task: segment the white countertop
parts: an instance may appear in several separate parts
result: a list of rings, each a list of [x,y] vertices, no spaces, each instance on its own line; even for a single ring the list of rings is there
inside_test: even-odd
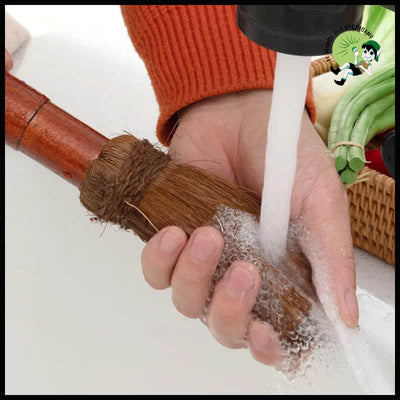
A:
[[[176,311],[171,302],[170,290],[156,292],[146,284],[141,274],[140,255],[143,244],[137,237],[109,225],[103,232],[103,226],[90,222],[87,212],[80,204],[77,189],[23,154],[6,147],[5,201],[6,233],[6,394],[266,394],[273,392],[270,386],[275,374],[272,368],[255,362],[246,350],[230,350],[219,345],[199,321],[185,318]],[[155,142],[154,134],[158,108],[144,64],[133,49],[117,6],[7,6],[6,10],[29,30],[33,37],[15,54],[13,74],[48,96],[53,102],[107,137],[119,135],[125,130]],[[376,322],[368,312],[370,304],[360,302],[361,316],[360,325],[371,332],[376,341],[374,345],[390,359],[394,343],[394,268],[362,251],[356,250],[358,282],[361,299],[371,297],[379,312],[384,310],[379,301],[390,311],[385,317],[390,341],[382,344],[374,334],[373,327]],[[394,374],[389,365],[388,375]]]

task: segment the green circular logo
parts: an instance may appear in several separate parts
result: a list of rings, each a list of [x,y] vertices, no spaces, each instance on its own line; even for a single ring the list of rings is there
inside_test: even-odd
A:
[[[332,47],[332,53],[335,60],[339,65],[341,65],[347,62],[353,63],[354,61],[356,49],[361,57],[362,51],[362,44],[368,40],[367,36],[357,31],[347,31],[340,34],[335,40]]]

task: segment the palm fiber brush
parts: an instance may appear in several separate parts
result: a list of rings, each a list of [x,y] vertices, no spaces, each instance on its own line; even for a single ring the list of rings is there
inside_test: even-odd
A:
[[[234,260],[250,261],[257,266],[261,274],[262,285],[253,310],[254,318],[258,318],[272,325],[280,340],[284,354],[284,370],[294,370],[303,358],[308,355],[324,341],[323,324],[327,323],[312,284],[310,263],[301,251],[294,238],[289,237],[287,257],[279,266],[273,266],[264,258],[257,242],[257,225],[260,209],[260,197],[248,189],[227,182],[196,167],[177,164],[164,152],[157,149],[146,140],[140,140],[131,135],[123,135],[109,140],[52,103],[49,99],[7,72],[5,78],[5,121],[6,143],[15,149],[23,152],[80,188],[80,201],[98,220],[120,225],[123,229],[132,230],[144,241],[148,241],[158,230],[171,225],[179,226],[189,235],[198,227],[211,224],[223,234],[225,244],[222,257],[215,272],[210,290],[210,298],[216,284]],[[290,282],[289,276],[296,276],[296,283]]]

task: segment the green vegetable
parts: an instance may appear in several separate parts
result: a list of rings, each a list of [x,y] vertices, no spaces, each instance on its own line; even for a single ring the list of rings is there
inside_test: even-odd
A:
[[[368,133],[367,140],[364,142],[367,143],[376,135],[387,131],[395,126],[395,104],[393,104],[374,120],[371,125]]]
[[[363,18],[361,25],[373,34],[373,40],[379,43],[382,51],[378,62],[373,62],[372,76],[365,74],[350,80],[344,90],[335,87],[325,93],[325,97],[320,96],[319,102],[326,112],[320,112],[317,106],[318,123],[323,126],[329,126],[320,121],[324,118],[330,124],[327,141],[328,149],[332,151],[342,182],[348,184],[356,182],[358,172],[363,168],[365,161],[365,153],[362,148],[377,134],[394,127],[395,121],[394,96],[395,86],[394,45],[395,37],[394,12],[387,10],[382,6],[365,6]],[[363,37],[352,32],[342,35],[348,39],[346,43],[350,43],[347,50],[362,45]],[[339,142],[351,142],[359,144],[354,146],[348,144],[340,145]],[[330,75],[325,80],[332,79]],[[336,101],[336,106],[331,107]],[[344,47],[339,51],[345,51]]]
[[[360,25],[364,27],[373,34],[373,37],[366,37],[365,41],[370,39],[374,40],[380,44],[382,51],[378,62],[374,61],[372,66],[373,74],[371,77],[365,73],[359,76],[349,77],[344,86],[338,86],[332,83],[334,78],[333,73],[327,73],[319,76],[313,79],[313,86],[314,98],[317,111],[317,124],[314,126],[325,142],[327,142],[328,138],[325,132],[328,131],[330,126],[335,121],[332,121],[334,111],[348,91],[352,90],[353,87],[367,83],[385,69],[390,66],[394,67],[395,55],[395,12],[389,10],[381,6],[375,5],[366,5],[364,8],[363,18]],[[328,147],[330,150],[336,142],[332,134],[332,143],[329,143]],[[340,120],[341,113],[337,113],[338,121]]]
[[[359,92],[357,96],[348,103],[343,111],[336,137],[336,142],[351,141],[351,135],[354,125],[362,110],[370,104],[378,100],[382,97],[394,92],[395,86],[395,78],[389,78],[391,79],[379,83],[375,85],[369,85]],[[348,146],[339,146],[333,153],[335,160],[336,168],[339,170],[344,169],[347,163],[348,157]]]
[[[395,57],[395,12],[378,5],[369,5],[364,7],[363,19],[362,20],[361,25],[365,27],[367,31],[370,31],[373,35],[372,39],[380,44],[382,51],[381,55],[379,58],[379,62],[373,63],[373,71],[377,72],[388,65],[394,63]]]
[[[340,173],[340,177],[343,183],[346,184],[351,184],[355,182],[357,178],[357,172],[354,171],[348,167],[347,167]]]
[[[388,13],[392,12],[381,6],[366,6],[363,15],[363,20],[362,24],[366,29],[366,30],[374,33],[378,31],[384,23],[386,17]],[[390,16],[392,14],[389,14],[389,18]]]
[[[328,136],[328,149],[332,149],[333,146],[339,141],[337,137],[340,122],[343,120],[343,114],[349,102],[353,99],[362,91],[372,86],[384,81],[389,78],[394,76],[395,72],[394,68],[395,67],[391,66],[374,75],[366,82],[363,81],[355,85],[343,95],[339,102],[335,108],[332,116]],[[336,168],[339,170],[344,168]]]
[[[370,127],[373,121],[388,108],[394,104],[395,100],[395,93],[390,94],[385,96],[364,108],[359,117],[351,133],[350,141],[358,143],[364,147],[367,142],[370,131]],[[350,168],[355,171],[359,171],[365,166],[365,155],[363,150],[359,147],[355,146],[351,146],[348,150],[348,154],[349,158],[348,163]]]

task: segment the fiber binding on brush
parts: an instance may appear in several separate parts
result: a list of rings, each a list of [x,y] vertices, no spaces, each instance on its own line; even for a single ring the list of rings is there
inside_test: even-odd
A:
[[[124,229],[133,229],[143,241],[148,241],[155,232],[153,225],[159,230],[168,225],[178,225],[189,235],[198,227],[210,221],[219,206],[223,204],[258,215],[260,206],[260,201],[256,194],[244,188],[229,183],[196,167],[176,164],[170,161],[170,157],[162,151],[158,150],[145,140],[141,141],[130,135],[122,135],[107,142],[100,154],[90,165],[85,179],[80,188],[81,192],[80,197],[82,204],[100,220],[118,224]],[[136,209],[125,202],[135,205]]]
[[[80,197],[82,204],[102,221],[109,222],[119,225],[124,229],[132,229],[145,241],[155,233],[150,223],[137,209],[146,187],[158,176],[161,170],[165,168],[170,159],[168,155],[155,149],[147,140],[141,140],[128,136],[120,136],[106,143],[97,159],[90,164],[86,177],[80,188]]]

